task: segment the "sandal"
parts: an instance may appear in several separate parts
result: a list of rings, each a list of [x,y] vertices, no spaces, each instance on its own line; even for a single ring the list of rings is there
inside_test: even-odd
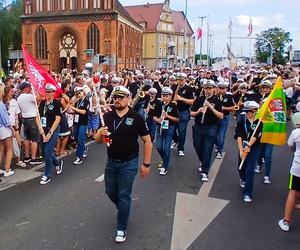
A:
[[[26,167],[26,163],[22,161],[20,161],[16,163],[16,167],[17,166],[25,168]]]

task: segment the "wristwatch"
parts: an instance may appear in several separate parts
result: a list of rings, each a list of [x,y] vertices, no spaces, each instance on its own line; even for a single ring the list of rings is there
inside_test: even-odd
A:
[[[53,133],[50,129],[48,133],[51,135],[53,134]]]
[[[143,163],[143,165],[147,168],[151,167],[150,166],[150,164]]]

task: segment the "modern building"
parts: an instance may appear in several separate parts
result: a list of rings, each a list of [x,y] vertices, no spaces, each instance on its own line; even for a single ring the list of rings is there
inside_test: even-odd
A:
[[[142,51],[142,33],[143,29],[128,13],[118,0],[24,0],[24,14],[22,17],[22,40],[34,57],[38,59],[39,63],[47,69],[54,71],[59,71],[65,67],[75,69],[82,70],[86,62],[92,61],[97,65],[99,55],[105,55],[107,59],[105,63],[100,67],[104,70],[117,70],[123,68],[132,68],[136,67],[141,63]]]
[[[194,65],[195,47],[195,37],[192,37],[194,33],[187,19],[182,11],[175,11],[170,9],[170,0],[165,0],[164,3],[152,4],[147,3],[142,5],[129,6],[125,6],[125,8],[135,21],[144,27],[143,40],[143,50],[142,57],[145,67],[149,69],[162,68],[160,67],[170,68],[184,65],[189,66]]]

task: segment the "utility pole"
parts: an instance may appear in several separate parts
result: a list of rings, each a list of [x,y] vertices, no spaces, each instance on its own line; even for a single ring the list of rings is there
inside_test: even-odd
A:
[[[208,68],[210,64],[209,61],[209,51],[210,43],[209,41],[210,37],[209,22],[209,15],[207,15],[207,66]]]
[[[232,53],[232,20],[230,16],[229,27],[229,45],[230,53]],[[230,63],[229,63],[230,65],[230,69],[232,66],[232,58],[233,57],[229,56]]]
[[[201,34],[200,45],[200,66],[202,66],[202,47],[203,35],[202,36]],[[201,20],[201,27],[200,25],[202,33],[203,34],[203,22],[204,18],[207,18],[207,16],[199,16],[198,18],[202,19]]]
[[[183,59],[183,65],[186,66],[186,46],[187,30],[187,8],[188,0],[186,0],[185,3],[185,19],[184,34],[184,44]]]

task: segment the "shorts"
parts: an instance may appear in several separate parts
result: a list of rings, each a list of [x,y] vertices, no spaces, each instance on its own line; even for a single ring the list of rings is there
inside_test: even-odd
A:
[[[12,132],[11,128],[2,126],[1,128],[0,126],[0,140],[4,140],[12,136]]]
[[[289,185],[289,189],[292,190],[299,192],[300,192],[300,177],[295,176],[290,174]]]
[[[24,130],[25,139],[34,142],[39,142],[40,140],[40,136],[39,131],[35,118],[23,118],[23,122]]]

